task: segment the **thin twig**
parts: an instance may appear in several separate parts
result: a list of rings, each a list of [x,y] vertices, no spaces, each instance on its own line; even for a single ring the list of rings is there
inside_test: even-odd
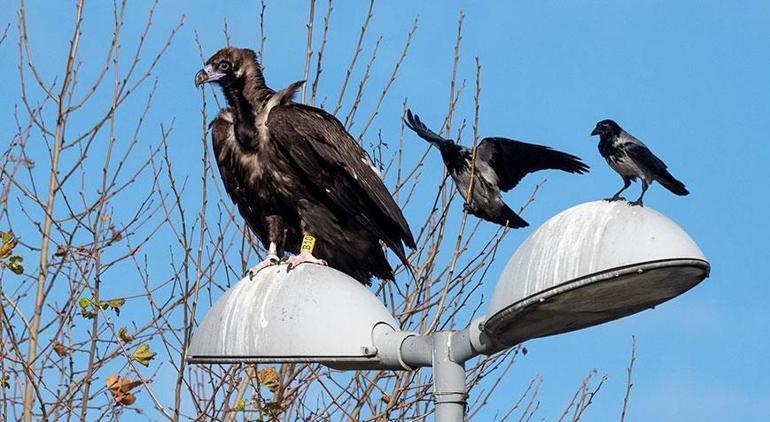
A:
[[[322,34],[322,39],[320,48],[317,54],[317,58],[315,76],[312,84],[311,93],[310,105],[315,105],[316,98],[319,81],[322,69],[323,56],[327,42],[327,36],[331,14],[333,9],[332,0],[328,0],[327,13],[324,18],[324,26]]]
[[[303,80],[307,81],[308,80],[313,51],[312,49],[312,45],[314,22],[315,4],[315,0],[309,0],[310,7],[307,28],[307,41],[305,63],[303,75]],[[301,94],[301,102],[305,103],[306,88],[308,84],[303,84]]]
[[[628,368],[627,369],[627,383],[624,398],[620,421],[623,422],[625,419],[629,399],[631,390],[633,385],[632,380],[632,376],[633,366],[636,358],[635,354],[636,350],[636,341],[635,336],[632,336],[632,340],[631,355]]]
[[[362,50],[362,45],[365,34],[372,16],[372,11],[374,6],[375,0],[370,0],[368,11],[361,29],[357,43],[355,47],[352,59],[348,68],[335,106],[331,114],[336,114],[341,107],[345,92],[353,70],[357,61],[359,55]]]

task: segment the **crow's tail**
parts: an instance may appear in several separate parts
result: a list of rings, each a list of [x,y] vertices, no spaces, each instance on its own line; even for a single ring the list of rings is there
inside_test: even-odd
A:
[[[499,214],[494,216],[474,214],[481,218],[505,227],[516,228],[520,228],[529,226],[529,223],[527,222],[514,211],[506,205],[504,203],[503,206],[500,210]]]
[[[660,184],[673,193],[680,196],[684,196],[690,194],[683,183],[675,178],[666,170],[663,174],[656,178],[656,179]]]

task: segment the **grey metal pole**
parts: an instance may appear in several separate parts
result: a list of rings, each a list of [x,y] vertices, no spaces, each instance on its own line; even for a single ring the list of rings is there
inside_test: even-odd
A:
[[[438,332],[431,335],[433,342],[433,363],[434,389],[435,413],[437,422],[460,422],[464,420],[466,401],[467,395],[464,362],[455,362],[452,358],[452,342],[453,332]]]

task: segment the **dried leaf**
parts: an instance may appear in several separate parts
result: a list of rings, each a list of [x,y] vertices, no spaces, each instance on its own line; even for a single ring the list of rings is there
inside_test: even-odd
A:
[[[78,303],[81,308],[81,315],[87,318],[93,318],[95,314],[90,310],[97,307],[103,310],[113,309],[118,316],[120,313],[120,307],[125,304],[125,298],[111,299],[97,302],[87,298],[81,298]]]
[[[93,304],[93,303],[90,299],[86,298],[81,298],[78,302],[78,303],[81,308],[81,314],[84,318],[91,319],[96,315],[90,310],[90,309]]]
[[[58,257],[62,257],[66,255],[67,251],[67,250],[66,246],[62,245],[59,245],[54,253],[54,256]]]
[[[240,401],[239,399],[235,406],[235,409],[240,411],[245,409],[245,402],[242,398]]]
[[[55,342],[53,346],[54,351],[61,357],[63,358],[69,355],[69,349],[62,344],[57,342]]]
[[[276,370],[272,367],[268,367],[261,370],[257,371],[257,377],[261,385],[265,386],[271,393],[275,393],[280,386],[278,378],[278,374]]]
[[[148,367],[151,360],[153,360],[157,353],[150,351],[150,346],[145,343],[139,345],[132,355],[132,359],[136,361],[143,366]]]
[[[0,382],[2,382],[2,386],[5,390],[6,389],[10,388],[10,382],[9,384],[10,378],[10,377],[8,374],[4,373],[0,378]]]
[[[2,240],[2,244],[4,245],[8,245],[12,249],[16,246],[17,242],[17,240],[15,236],[12,231],[4,232],[0,232],[0,237]]]
[[[118,231],[114,229],[112,231],[112,241],[116,242],[122,240],[122,234]]]
[[[12,231],[4,232],[0,231],[0,240],[3,242],[0,246],[0,259],[6,259],[12,255],[13,251],[17,244],[17,240]]]
[[[120,313],[120,307],[125,304],[125,298],[119,298],[117,299],[112,299],[99,302],[99,307],[103,310],[109,309],[113,309],[118,316]]]
[[[24,259],[20,256],[11,256],[8,261],[7,267],[14,273],[18,275],[22,274],[24,270],[22,263]]]
[[[118,374],[114,374],[106,379],[106,384],[116,402],[123,405],[131,405],[136,401],[136,397],[129,391],[143,384],[142,381],[135,380],[121,379]]]
[[[262,406],[262,411],[268,415],[269,415],[272,420],[278,419],[279,415],[284,411],[284,407],[282,403],[275,401],[271,401]]]
[[[1,245],[0,246],[0,259],[4,259],[9,257],[12,253],[13,251],[13,247],[7,244],[3,244]]]
[[[128,335],[127,333],[128,331],[126,327],[121,327],[119,330],[118,335],[121,340],[125,343],[128,343],[134,340],[135,336]]]

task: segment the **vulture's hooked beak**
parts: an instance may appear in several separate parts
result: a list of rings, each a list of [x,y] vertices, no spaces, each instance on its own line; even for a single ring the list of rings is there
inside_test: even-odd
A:
[[[598,126],[596,129],[595,127],[591,133],[591,137],[592,136],[600,135],[600,132]]]
[[[204,83],[212,82],[218,80],[226,74],[216,71],[211,64],[207,64],[204,68],[200,70],[196,73],[194,81],[197,88]]]

